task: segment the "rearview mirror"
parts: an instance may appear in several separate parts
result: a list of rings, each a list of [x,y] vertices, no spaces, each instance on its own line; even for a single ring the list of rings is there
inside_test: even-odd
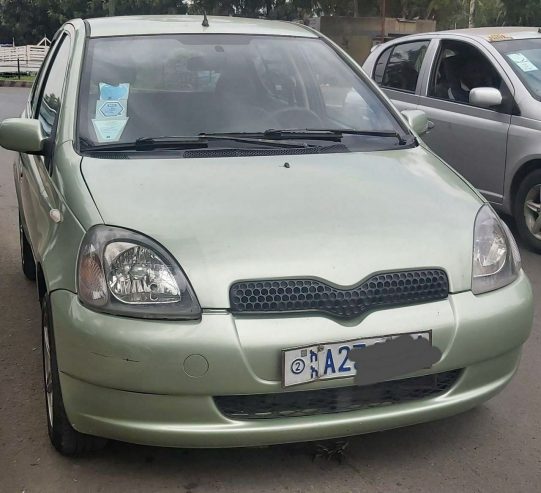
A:
[[[409,125],[415,133],[420,136],[426,133],[434,125],[429,121],[425,112],[421,110],[405,110],[400,113],[406,118]]]
[[[478,87],[472,89],[469,94],[469,100],[470,104],[479,107],[484,108],[488,108],[501,105],[502,101],[502,94],[498,89],[490,87]]]
[[[39,121],[34,119],[18,118],[4,119],[0,124],[0,146],[13,151],[30,154],[42,154],[44,149],[46,140],[42,133]]]

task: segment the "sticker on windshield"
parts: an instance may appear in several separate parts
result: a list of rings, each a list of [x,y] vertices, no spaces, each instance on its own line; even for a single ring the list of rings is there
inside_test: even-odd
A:
[[[126,117],[127,101],[115,101],[107,100],[109,101],[98,100],[96,107],[96,118],[105,117],[103,118],[122,117]]]
[[[96,102],[95,116],[92,120],[93,126],[99,143],[119,141],[126,126],[128,118],[127,113],[130,83],[122,83],[115,85],[99,82],[99,98]]]
[[[520,53],[513,53],[506,56],[511,60],[524,72],[529,72],[538,70],[538,68],[524,55]]]
[[[108,119],[106,120],[92,119],[93,126],[99,142],[101,143],[106,142],[111,142],[118,141],[120,138],[128,120],[128,118],[121,118],[119,119]]]
[[[130,83],[121,83],[117,85],[112,85],[105,83],[99,83],[100,96],[100,100],[124,100],[128,99],[129,93]]]

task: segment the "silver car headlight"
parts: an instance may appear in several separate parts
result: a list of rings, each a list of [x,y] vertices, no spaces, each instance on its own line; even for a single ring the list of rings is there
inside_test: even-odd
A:
[[[521,260],[519,251],[512,234],[507,226],[497,215],[489,205],[485,204],[479,211],[475,220],[474,235],[472,277],[472,290],[474,294],[480,294],[498,289],[512,283],[518,276],[521,269]]]
[[[145,318],[188,319],[198,319],[201,314],[201,309],[191,285],[181,268],[168,252],[157,243],[138,233],[115,227],[99,225],[90,229],[84,237],[79,253],[77,278],[78,284],[78,296],[84,305],[100,311],[113,314]]]

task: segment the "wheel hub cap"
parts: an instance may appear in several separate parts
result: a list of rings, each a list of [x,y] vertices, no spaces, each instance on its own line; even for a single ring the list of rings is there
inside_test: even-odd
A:
[[[524,205],[524,213],[526,225],[532,235],[541,240],[541,183],[531,188],[526,197]]]

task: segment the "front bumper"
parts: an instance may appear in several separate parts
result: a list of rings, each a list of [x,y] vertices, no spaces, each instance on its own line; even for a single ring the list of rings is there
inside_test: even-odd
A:
[[[200,322],[148,321],[98,314],[83,307],[73,293],[58,290],[50,294],[62,391],[67,414],[74,427],[80,432],[143,444],[186,447],[214,447],[259,445],[321,439],[358,434],[403,426],[448,416],[475,406],[494,395],[510,381],[520,360],[520,348],[529,335],[532,321],[532,292],[527,278],[523,274],[511,286],[478,297],[468,292],[451,295],[444,301],[374,312],[356,321],[344,323],[316,316],[236,318],[224,311],[206,312]],[[318,343],[417,331],[431,329],[434,344],[442,350],[444,356],[429,372],[437,373],[460,368],[464,370],[456,384],[443,395],[416,401],[341,413],[287,418],[239,420],[227,418],[216,407],[213,396],[281,392],[281,349]],[[304,384],[294,391],[352,385],[352,378]]]

